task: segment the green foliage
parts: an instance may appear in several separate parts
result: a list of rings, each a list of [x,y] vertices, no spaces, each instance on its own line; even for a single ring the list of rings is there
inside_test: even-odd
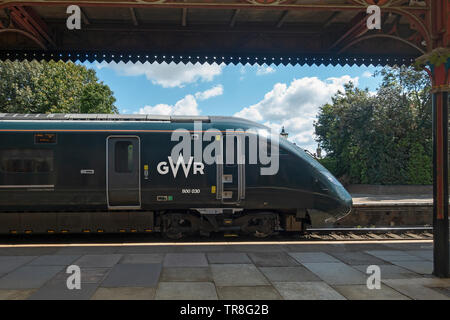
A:
[[[428,184],[432,183],[432,156],[426,153],[423,147],[420,143],[416,143],[412,149],[408,163],[407,169],[408,171],[409,183],[414,184]]]
[[[318,159],[319,163],[320,163],[331,172],[336,172],[337,170],[337,161],[335,158],[329,157],[324,157],[326,158]]]
[[[27,61],[19,62],[4,61],[0,63],[0,112],[13,113],[119,113],[114,105],[115,99],[112,92],[108,86],[98,81],[94,70],[72,63],[56,62],[52,61],[48,62]]]
[[[431,112],[430,83],[425,73],[402,67],[403,68],[385,68],[380,73],[383,80],[375,95],[369,94],[368,90],[362,90],[354,87],[352,83],[346,84],[344,92],[338,92],[332,99],[332,103],[322,106],[314,126],[317,140],[328,155],[320,162],[334,174],[349,183],[386,184],[432,184],[431,155]]]

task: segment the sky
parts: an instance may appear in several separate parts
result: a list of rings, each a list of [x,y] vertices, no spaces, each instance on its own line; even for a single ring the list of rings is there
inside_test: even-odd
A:
[[[320,106],[331,101],[331,97],[339,90],[343,91],[344,84],[351,81],[360,88],[375,92],[382,78],[372,76],[378,68],[374,67],[291,66],[273,65],[267,66],[202,64],[132,63],[100,63],[96,62],[83,64],[95,70],[99,79],[109,86],[117,99],[116,104],[121,114],[198,115],[214,115],[237,116],[264,124],[278,131],[284,126],[289,135],[289,140],[314,153],[317,147],[314,134],[313,122],[316,118]]]

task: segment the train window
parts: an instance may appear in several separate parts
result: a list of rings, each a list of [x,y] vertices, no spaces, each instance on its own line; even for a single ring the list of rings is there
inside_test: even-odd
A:
[[[126,141],[118,141],[115,145],[115,171],[119,173],[129,173],[133,171],[133,146],[132,142]]]
[[[43,149],[12,149],[8,150],[0,150],[0,168],[2,172],[15,173],[44,173],[53,171],[53,150]]]

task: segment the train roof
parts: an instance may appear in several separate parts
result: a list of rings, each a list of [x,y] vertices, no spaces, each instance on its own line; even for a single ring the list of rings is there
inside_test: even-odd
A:
[[[61,113],[39,114],[30,114],[8,113],[0,113],[0,120],[43,120],[47,121],[52,120],[62,121],[66,120],[68,121],[73,120],[82,121],[80,120],[89,121],[155,121],[162,122],[160,121],[173,122],[192,122],[196,121],[207,122],[211,122],[210,116],[174,116],[158,115],[136,114],[67,114]]]
[[[243,118],[228,116],[183,116],[156,115],[138,114],[65,114],[61,113],[41,114],[0,113],[0,121],[23,123],[47,123],[52,122],[59,123],[63,122],[67,124],[73,123],[98,124],[104,123],[131,124],[160,123],[175,124],[200,122],[205,123],[215,123],[219,125],[225,125],[242,126],[248,128],[261,128],[268,129],[266,126]]]

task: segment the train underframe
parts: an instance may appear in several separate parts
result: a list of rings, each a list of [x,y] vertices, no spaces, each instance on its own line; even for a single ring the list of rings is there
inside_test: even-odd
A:
[[[303,231],[306,224],[310,224],[309,216],[307,213],[300,218],[295,214],[291,214],[274,211],[245,211],[235,212],[231,209],[222,209],[220,213],[210,212],[214,210],[205,210],[207,213],[195,210],[191,210],[183,213],[173,212],[167,212],[160,215],[161,223],[161,231],[163,235],[171,239],[180,239],[186,236],[199,234],[206,237],[215,232],[224,232],[225,234],[242,235],[250,235],[259,238],[263,238],[285,231]]]
[[[137,233],[154,232],[160,232],[164,237],[175,240],[190,236],[201,236],[208,237],[213,233],[222,232],[227,235],[249,235],[258,238],[264,238],[282,232],[300,232],[305,230],[306,225],[311,223],[310,216],[306,210],[286,211],[269,210],[217,209],[206,208],[202,209],[151,211],[123,211],[69,212],[0,212],[0,234],[33,234],[64,233],[120,233],[133,232]]]

